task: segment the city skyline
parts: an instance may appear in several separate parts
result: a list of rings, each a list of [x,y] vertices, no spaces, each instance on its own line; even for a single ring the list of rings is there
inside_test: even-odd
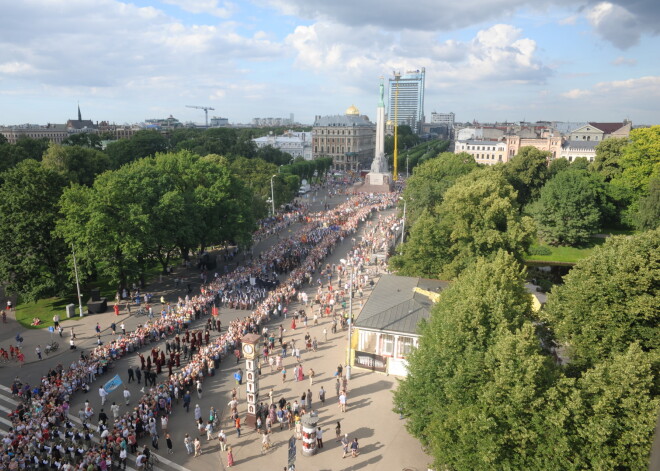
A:
[[[297,122],[311,123],[316,115],[338,114],[353,103],[373,121],[377,105],[373,92],[382,76],[389,77],[393,72],[426,68],[425,113],[454,111],[457,121],[553,120],[564,121],[622,121],[625,117],[637,124],[660,123],[660,69],[656,52],[660,44],[660,9],[650,0],[628,3],[621,0],[610,2],[552,0],[541,7],[523,0],[477,0],[455,4],[441,4],[436,0],[404,4],[395,1],[325,2],[314,0],[254,0],[238,3],[209,0],[139,0],[129,3],[112,0],[55,2],[44,0],[28,0],[4,4],[0,25],[0,125],[60,123],[76,116],[79,102],[85,119],[132,123],[172,115],[184,122],[204,123],[204,113],[185,105],[209,106],[216,109],[208,115],[228,118],[230,123],[249,123],[253,117],[295,115]]]

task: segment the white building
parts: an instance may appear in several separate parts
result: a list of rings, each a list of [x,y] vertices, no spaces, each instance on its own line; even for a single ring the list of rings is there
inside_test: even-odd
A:
[[[566,159],[571,162],[578,158],[583,157],[592,162],[594,161],[596,154],[595,147],[601,142],[598,140],[592,141],[588,140],[580,141],[566,141],[563,145],[561,150],[560,157]]]
[[[312,132],[301,132],[287,131],[284,135],[280,136],[268,135],[253,139],[258,148],[262,148],[268,146],[278,149],[291,155],[295,158],[302,157],[306,160],[312,160],[313,156],[312,147]]]
[[[473,140],[455,141],[455,152],[456,154],[464,152],[470,154],[474,158],[477,163],[491,165],[501,162],[507,162],[508,160],[507,144],[503,141]]]

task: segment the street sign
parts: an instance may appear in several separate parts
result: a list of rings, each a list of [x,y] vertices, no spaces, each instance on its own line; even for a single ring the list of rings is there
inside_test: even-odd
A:
[[[295,436],[293,436],[289,439],[288,458],[288,466],[292,466],[295,464],[296,456],[296,440]]]

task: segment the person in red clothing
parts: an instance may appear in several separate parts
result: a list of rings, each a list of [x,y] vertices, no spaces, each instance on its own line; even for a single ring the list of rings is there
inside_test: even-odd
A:
[[[120,308],[119,310],[119,306],[116,302],[114,305],[114,311],[116,316],[120,315],[119,314]]]

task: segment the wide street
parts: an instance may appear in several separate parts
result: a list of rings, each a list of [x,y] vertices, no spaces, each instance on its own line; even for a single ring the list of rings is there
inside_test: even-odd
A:
[[[307,376],[302,383],[292,380],[295,359],[289,356],[283,360],[288,373],[286,382],[282,383],[282,374],[265,366],[260,377],[260,401],[267,402],[269,389],[273,388],[275,402],[282,397],[291,401],[299,398],[309,387],[314,395],[313,408],[317,410],[324,433],[324,447],[313,457],[302,456],[299,441],[297,448],[296,470],[343,470],[372,469],[397,470],[408,469],[421,471],[427,469],[428,458],[421,449],[419,443],[404,430],[404,422],[392,411],[391,392],[396,386],[396,378],[354,367],[348,386],[348,411],[342,414],[337,405],[334,373],[338,364],[346,364],[347,332],[340,329],[335,335],[330,333],[331,319],[319,319],[319,324],[313,326],[310,315],[309,333],[319,341],[318,352],[302,352],[302,362],[306,372],[312,367],[317,374],[311,387]],[[282,470],[287,462],[287,442],[294,432],[274,426],[272,440],[274,448],[262,455],[260,435],[244,426],[240,439],[227,415],[231,389],[235,386],[233,374],[240,366],[245,372],[244,359],[238,365],[232,355],[223,359],[219,372],[204,381],[202,399],[193,390],[191,409],[188,414],[180,404],[174,406],[168,428],[174,443],[174,454],[167,454],[163,432],[160,436],[157,468],[164,470],[209,469],[226,469],[226,453],[220,451],[218,440],[208,442],[202,437],[202,457],[188,456],[183,443],[184,434],[198,436],[193,414],[194,405],[199,404],[206,419],[212,405],[222,414],[222,426],[234,451],[235,467],[244,470]],[[8,387],[16,375],[33,385],[50,368],[60,363],[66,366],[79,357],[80,351],[68,351],[68,329],[75,324],[79,347],[92,346],[95,340],[94,327],[98,321],[103,329],[102,341],[111,341],[110,323],[124,320],[128,331],[147,318],[128,317],[123,310],[117,319],[110,308],[106,313],[65,322],[65,336],[60,340],[61,350],[41,361],[36,360],[34,348],[38,342],[43,347],[50,337],[47,331],[23,331],[27,363],[21,368],[11,364],[0,368],[0,385]],[[139,365],[139,357],[135,353],[115,362],[112,372],[97,379],[88,394],[77,393],[72,401],[71,416],[76,417],[85,400],[89,400],[95,411],[94,424],[101,407],[97,389],[117,372],[132,393],[132,405],[138,402],[141,385],[135,383],[127,384],[127,367]],[[169,302],[184,294],[184,288],[174,288],[173,277],[183,277],[188,282],[198,284],[197,270],[178,268],[174,275],[159,282],[155,280],[146,290],[152,292],[156,301],[163,295]],[[359,439],[361,451],[359,457],[342,459],[341,445],[335,441],[335,427],[338,420],[341,424],[342,432]],[[285,330],[285,340],[297,339],[297,345],[302,345],[305,330],[301,325],[293,332],[289,319],[275,318],[268,324],[270,330],[282,324]],[[327,263],[337,263],[344,257],[353,243],[347,238],[327,259]],[[250,312],[221,308],[219,314],[223,327],[233,319],[244,317]],[[327,197],[320,193],[311,209],[318,211],[326,200],[332,207],[344,200],[346,196]],[[126,410],[120,388],[110,394],[104,408],[111,418],[110,407],[113,401],[120,405],[122,413]],[[11,394],[0,386],[0,409],[4,418],[12,405]],[[6,349],[18,328],[12,319],[0,337]],[[255,246],[255,254],[273,244],[276,239],[274,235]],[[245,417],[245,382],[239,394],[241,419]],[[318,399],[318,392],[322,385],[326,391],[326,402],[323,406]],[[205,317],[192,325],[192,329],[204,327]],[[316,287],[307,285],[305,289],[312,299]],[[0,429],[7,431],[9,421],[0,419]],[[302,308],[296,304],[290,304],[289,312]],[[358,312],[360,299],[355,300],[354,311]],[[143,353],[154,347],[153,343],[142,349]],[[141,439],[140,445],[148,444],[149,439]],[[158,311],[160,304],[155,302],[153,310]],[[326,343],[323,333],[324,328],[328,333]],[[135,467],[134,461],[129,461],[129,466]],[[362,301],[371,293],[367,290]],[[286,229],[280,236],[288,234]]]

